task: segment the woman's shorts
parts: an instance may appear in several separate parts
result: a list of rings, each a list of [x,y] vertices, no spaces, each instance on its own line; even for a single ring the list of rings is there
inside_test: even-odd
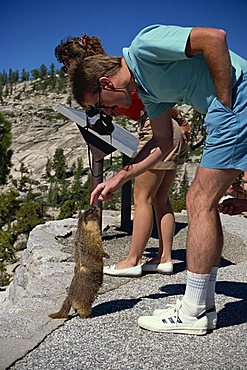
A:
[[[205,168],[222,169],[238,169],[243,171],[247,171],[247,71],[240,78],[233,90],[233,108],[231,109],[225,106],[216,98],[210,105],[204,121],[204,125],[207,134],[202,158],[201,162],[201,166]]]
[[[188,145],[184,141],[180,128],[177,122],[172,118],[173,130],[173,140],[174,146],[167,156],[164,160],[157,163],[149,169],[162,170],[171,170],[176,169],[177,165],[180,165],[184,163],[186,158],[188,149]],[[149,119],[147,119],[144,124],[140,130],[138,130],[139,141],[138,152],[152,137],[152,131]]]

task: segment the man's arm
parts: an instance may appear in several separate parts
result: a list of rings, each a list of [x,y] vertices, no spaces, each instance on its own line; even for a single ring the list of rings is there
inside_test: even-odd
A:
[[[90,204],[93,204],[95,199],[104,200],[110,199],[112,197],[112,193],[120,187],[126,182],[143,173],[159,161],[165,158],[165,157],[173,147],[173,134],[170,110],[161,115],[153,121],[150,121],[153,133],[153,137],[129,163],[115,175],[106,181],[99,184],[93,191],[91,195]]]
[[[189,37],[186,48],[186,55],[190,57],[197,54],[202,53],[207,64],[210,72],[213,78],[216,96],[222,103],[230,108],[232,107],[232,70],[229,52],[226,39],[226,32],[220,29],[208,28],[193,28]]]

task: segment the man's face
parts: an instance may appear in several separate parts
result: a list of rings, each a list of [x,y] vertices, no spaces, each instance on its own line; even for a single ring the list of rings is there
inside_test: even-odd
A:
[[[103,87],[99,85],[98,93],[94,94],[89,92],[85,94],[84,103],[88,105],[94,106],[95,108],[102,109],[106,114],[114,116],[117,114],[117,108],[128,108],[131,104],[131,95],[126,88],[120,90],[115,90],[114,87]]]

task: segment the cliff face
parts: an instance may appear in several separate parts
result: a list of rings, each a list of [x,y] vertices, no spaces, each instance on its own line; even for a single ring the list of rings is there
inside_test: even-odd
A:
[[[18,83],[13,85],[12,89],[12,93],[7,96],[3,95],[3,102],[0,101],[0,109],[12,123],[12,134],[13,138],[12,147],[13,150],[11,175],[14,178],[20,177],[20,166],[22,162],[28,168],[30,176],[35,180],[43,182],[42,176],[45,172],[46,163],[48,159],[53,157],[57,148],[63,148],[68,167],[70,167],[81,156],[83,160],[84,167],[88,167],[88,151],[87,146],[75,123],[58,113],[57,109],[60,103],[67,105],[71,100],[70,92],[67,84],[61,91],[47,88],[41,90],[42,81],[38,80]],[[190,161],[178,172],[178,176],[184,172],[184,168],[186,168],[190,182],[192,181],[197,166]],[[193,111],[190,106],[183,105],[180,109],[189,120],[192,116]],[[126,127],[133,132],[135,125],[133,122]],[[72,106],[76,106],[72,98]],[[39,84],[39,89],[36,88]]]
[[[39,91],[34,90],[34,81],[19,83],[13,86],[12,94],[3,98],[3,102],[0,106],[0,112],[5,113],[7,118],[12,122],[12,129],[13,141],[12,146],[13,152],[12,161],[13,165],[11,173],[14,178],[18,176],[20,165],[22,162],[28,168],[34,179],[39,179],[44,172],[46,163],[48,158],[52,158],[57,148],[63,148],[69,167],[80,156],[87,162],[87,147],[76,125],[76,124],[57,113],[57,108],[59,104],[66,104],[69,96],[68,89],[61,93],[57,93],[49,90]]]
[[[56,148],[62,147],[67,158],[69,166],[79,155],[86,159],[86,145],[75,123],[71,121],[57,112],[59,104],[68,104],[71,99],[68,85],[60,93],[54,89],[37,89],[37,85],[42,86],[40,79],[34,81],[22,82],[13,85],[11,94],[7,96],[3,96],[3,102],[0,101],[0,112],[5,113],[7,117],[12,123],[12,129],[13,141],[12,148],[14,152],[12,159],[13,164],[12,173],[13,177],[19,169],[21,162],[28,166],[33,175],[40,175],[44,169],[47,159],[53,156]],[[192,110],[190,106],[183,105],[180,109],[190,119],[192,115]],[[128,127],[133,131],[133,124]]]

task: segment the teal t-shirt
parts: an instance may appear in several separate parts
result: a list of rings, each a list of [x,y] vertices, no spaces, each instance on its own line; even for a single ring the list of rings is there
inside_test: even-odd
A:
[[[202,113],[206,113],[209,106],[215,97],[215,92],[212,78],[202,54],[199,54],[190,58],[186,56],[185,51],[188,38],[192,28],[188,27],[153,25],[144,29],[138,34],[129,47],[123,49],[123,55],[139,86],[137,90],[146,108],[150,118],[154,119],[177,103],[182,103],[190,105],[198,111]],[[236,54],[230,51],[232,65],[233,87],[243,71],[247,71],[247,62]]]

